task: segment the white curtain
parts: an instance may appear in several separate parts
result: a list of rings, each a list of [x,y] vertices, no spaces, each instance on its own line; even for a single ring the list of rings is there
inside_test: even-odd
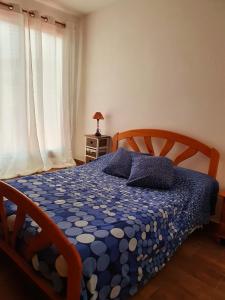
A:
[[[0,178],[3,179],[45,170],[70,166],[74,164],[71,147],[72,134],[74,121],[76,65],[75,51],[76,47],[76,30],[71,26],[64,27],[46,22],[38,16],[33,17],[28,14],[0,9]]]

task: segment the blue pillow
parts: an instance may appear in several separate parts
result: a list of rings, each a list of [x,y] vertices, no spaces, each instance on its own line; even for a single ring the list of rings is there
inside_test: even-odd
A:
[[[132,158],[138,156],[148,155],[149,156],[150,155],[145,153],[135,152],[129,151],[123,148],[119,148],[115,153],[112,158],[108,164],[103,170],[105,173],[110,175],[125,178],[129,178],[131,170],[132,162]]]
[[[164,157],[142,156],[134,156],[132,162],[132,166],[130,175],[126,185],[135,186],[148,188],[161,189],[167,189],[171,188],[174,182],[175,177],[175,173],[172,162],[170,159]]]

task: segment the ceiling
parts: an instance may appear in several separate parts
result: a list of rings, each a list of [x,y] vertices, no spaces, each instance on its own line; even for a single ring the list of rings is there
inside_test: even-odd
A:
[[[108,5],[119,0],[44,0],[46,1],[40,0],[36,0],[38,1],[55,8],[64,10],[76,13],[83,13],[85,14],[90,13]]]

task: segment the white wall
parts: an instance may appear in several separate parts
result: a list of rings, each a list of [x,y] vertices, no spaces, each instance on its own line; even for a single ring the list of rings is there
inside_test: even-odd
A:
[[[189,135],[217,148],[221,154],[221,160],[218,177],[223,187],[225,187],[225,25],[225,0],[122,0],[109,7],[86,17],[84,23],[84,61],[83,88],[79,104],[76,149],[76,158],[84,159],[84,133],[94,133],[96,124],[92,117],[94,111],[101,111],[105,116],[105,120],[101,122],[102,132],[111,135],[119,131],[135,128],[160,128],[174,131]],[[198,160],[194,160],[194,165],[198,164]]]

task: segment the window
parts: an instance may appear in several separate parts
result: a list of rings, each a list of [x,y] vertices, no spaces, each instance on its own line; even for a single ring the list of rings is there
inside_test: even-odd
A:
[[[61,28],[47,23],[40,19],[17,13],[6,12],[0,9],[0,134],[1,138],[0,157],[0,178],[4,178],[19,174],[30,173],[34,171],[54,167],[61,167],[73,164],[71,148],[71,112],[73,108],[68,105],[73,102],[69,98],[72,78],[69,73],[70,55],[73,41],[68,42],[69,35],[65,28]]]

